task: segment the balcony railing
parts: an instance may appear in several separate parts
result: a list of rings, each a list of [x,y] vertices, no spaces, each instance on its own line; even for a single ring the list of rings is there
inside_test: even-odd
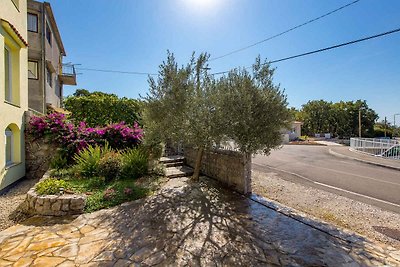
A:
[[[76,80],[76,73],[75,68],[73,64],[68,63],[66,64],[62,64],[62,71],[60,75],[59,76],[60,80],[63,84],[70,85],[77,85]]]

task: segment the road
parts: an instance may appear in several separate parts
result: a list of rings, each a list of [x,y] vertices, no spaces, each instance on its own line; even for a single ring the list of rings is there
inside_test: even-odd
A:
[[[268,156],[257,155],[253,160],[253,170],[269,172],[273,171],[279,174],[281,178],[307,186],[310,186],[341,195],[358,201],[377,206],[383,209],[395,212],[400,214],[400,171],[374,166],[348,159],[343,159],[329,154],[329,148],[325,146],[285,145],[282,149],[274,151]]]

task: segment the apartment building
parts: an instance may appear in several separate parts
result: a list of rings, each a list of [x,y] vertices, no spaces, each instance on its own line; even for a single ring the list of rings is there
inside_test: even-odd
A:
[[[63,85],[76,85],[76,76],[74,67],[70,64],[66,65],[62,63],[63,59],[66,54],[59,30],[58,29],[52,9],[49,3],[28,0],[27,15],[27,24],[29,48],[28,51],[28,74],[29,104],[29,108],[40,113],[46,113],[49,104],[54,108],[58,108],[62,105],[63,89]]]
[[[25,175],[25,148],[24,143],[25,113],[28,109],[28,56],[27,15],[27,5],[26,0],[1,0],[0,5],[0,107],[0,131],[3,131],[0,135],[0,190],[6,187],[21,178]]]

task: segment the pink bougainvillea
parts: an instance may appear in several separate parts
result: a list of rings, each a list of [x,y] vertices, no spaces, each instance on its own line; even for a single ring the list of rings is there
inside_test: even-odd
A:
[[[122,149],[134,147],[141,143],[143,136],[143,131],[137,123],[134,123],[131,127],[123,122],[102,127],[90,128],[92,127],[87,127],[85,122],[78,122],[76,125],[69,121],[67,119],[65,115],[60,113],[52,113],[42,117],[35,116],[31,118],[28,129],[27,128],[28,133],[35,137],[48,137],[51,141],[56,143],[67,152],[68,157],[72,157],[73,154],[90,145],[103,145],[107,142],[111,148],[118,149]]]

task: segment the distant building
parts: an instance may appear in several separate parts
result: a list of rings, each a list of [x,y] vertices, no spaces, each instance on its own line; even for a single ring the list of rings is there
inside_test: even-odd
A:
[[[6,187],[21,178],[25,176],[25,151],[24,137],[25,121],[25,113],[28,109],[28,88],[27,67],[28,63],[27,34],[27,3],[23,0],[1,0],[0,11],[0,116],[0,190]]]
[[[43,3],[31,0],[28,0],[27,14],[28,36],[29,47],[28,52],[28,74],[29,104],[29,108],[40,113],[46,113],[48,104],[56,108],[62,106],[63,89],[63,85],[76,85],[76,75],[73,65],[62,65],[63,58],[66,54],[60,34],[55,19],[52,9],[49,3],[45,2]]]
[[[291,141],[297,140],[297,139],[301,137],[301,127],[303,123],[298,121],[293,121],[295,122],[292,122],[290,127],[289,129],[285,129],[281,131],[282,135],[283,143],[288,143]]]

